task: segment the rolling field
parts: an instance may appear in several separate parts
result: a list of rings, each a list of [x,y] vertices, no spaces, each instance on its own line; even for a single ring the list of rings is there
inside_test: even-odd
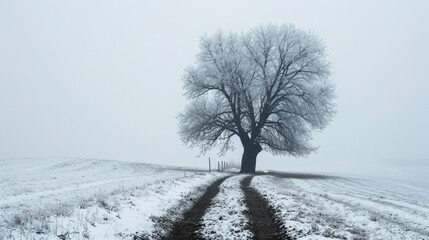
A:
[[[429,190],[399,181],[367,177],[273,172],[260,173],[255,175],[230,173],[206,172],[195,169],[187,169],[127,162],[77,159],[13,159],[0,161],[0,239],[160,239],[181,237],[203,239],[262,239],[268,237],[272,239],[429,239]]]

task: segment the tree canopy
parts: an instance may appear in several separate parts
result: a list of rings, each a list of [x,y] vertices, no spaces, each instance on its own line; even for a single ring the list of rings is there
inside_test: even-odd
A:
[[[292,25],[264,25],[239,34],[220,31],[212,35],[201,37],[200,51],[194,64],[187,69],[183,79],[186,96],[189,100],[188,104],[183,113],[179,115],[180,136],[184,142],[190,146],[200,146],[202,153],[216,146],[221,146],[221,154],[232,148],[232,136],[238,136],[244,148],[242,172],[247,152],[256,152],[255,157],[263,149],[276,154],[286,154],[295,156],[306,155],[317,149],[310,144],[312,131],[324,129],[335,114],[334,95],[334,85],[331,79],[330,63],[328,62],[324,44],[315,34],[301,30]]]

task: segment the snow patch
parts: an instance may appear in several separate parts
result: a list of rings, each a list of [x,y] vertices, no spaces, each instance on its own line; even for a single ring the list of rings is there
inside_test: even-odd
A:
[[[252,181],[251,186],[261,193],[277,211],[277,215],[285,224],[290,235],[295,238],[306,239],[340,238],[345,239],[429,239],[429,197],[426,192],[405,186],[392,183],[388,184],[384,181],[377,181],[373,179],[332,178],[322,179],[301,179],[287,178],[283,179],[270,176],[257,176]]]
[[[249,220],[246,215],[248,209],[244,201],[244,194],[241,190],[240,185],[242,179],[248,175],[238,175],[227,178],[220,186],[220,191],[212,201],[212,204],[203,217],[202,222],[203,227],[200,233],[208,239],[251,239],[253,235],[249,228]]]

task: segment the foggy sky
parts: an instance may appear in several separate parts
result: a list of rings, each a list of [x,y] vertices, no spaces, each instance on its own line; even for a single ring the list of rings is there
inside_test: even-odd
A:
[[[290,23],[319,35],[326,43],[336,85],[338,114],[326,129],[314,135],[313,144],[320,147],[317,152],[306,158],[274,157],[268,153],[260,153],[256,167],[287,170],[297,166],[332,166],[353,163],[379,163],[428,165],[429,113],[428,79],[429,57],[429,1],[209,1],[0,1],[0,158],[43,157],[68,157],[112,159],[174,165],[204,167],[207,158],[220,159],[214,151],[198,159],[199,150],[186,148],[179,139],[176,115],[185,107],[182,79],[185,67],[192,64],[198,51],[199,38],[206,33],[210,34],[220,29],[237,32],[265,23],[281,24]],[[242,149],[238,143],[237,149],[222,159],[241,159]]]

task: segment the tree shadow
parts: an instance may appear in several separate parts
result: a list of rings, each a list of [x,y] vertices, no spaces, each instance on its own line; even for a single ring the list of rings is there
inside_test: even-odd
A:
[[[258,171],[254,174],[261,175],[269,175],[281,178],[286,178],[305,179],[330,179],[339,178],[336,176],[332,176],[319,174],[307,173],[290,172],[270,171],[264,172]]]

